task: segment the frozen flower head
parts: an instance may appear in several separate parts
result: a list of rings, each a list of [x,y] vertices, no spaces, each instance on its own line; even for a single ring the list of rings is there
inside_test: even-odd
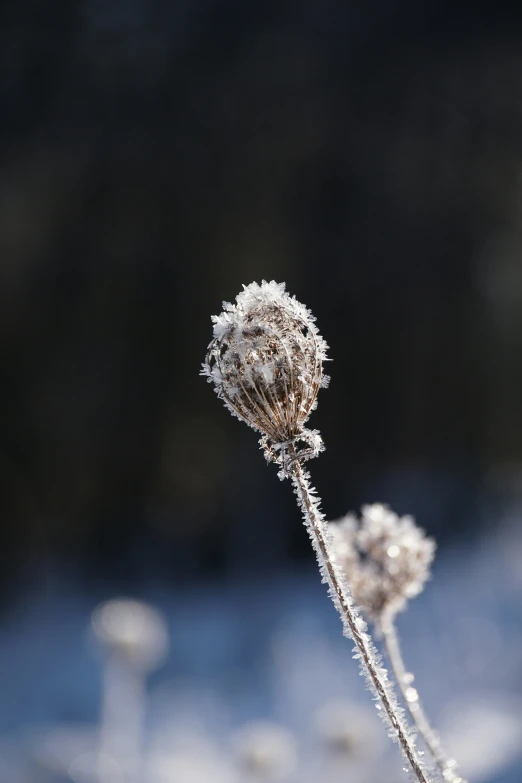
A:
[[[92,630],[99,644],[109,652],[118,655],[137,667],[146,670],[154,669],[164,658],[168,645],[168,638],[164,620],[158,612],[146,604],[128,599],[116,599],[105,602],[96,608],[92,616]]]
[[[236,298],[236,304],[223,302],[223,313],[212,318],[214,325],[214,339],[210,344],[202,372],[215,386],[215,391],[231,412],[261,434],[267,458],[284,463],[284,453],[289,445],[295,446],[296,441],[305,441],[307,448],[299,457],[314,456],[323,448],[318,432],[305,429],[304,425],[315,406],[319,389],[327,385],[328,378],[323,373],[323,363],[326,359],[326,344],[319,334],[310,311],[286,292],[284,283],[262,281],[261,285],[251,282]]]
[[[424,531],[416,525],[412,516],[399,517],[383,504],[363,505],[360,521],[353,514],[328,525],[337,562],[346,573],[356,602],[373,622],[382,622],[383,618],[391,619],[406,606],[407,600],[419,594],[430,574],[430,566],[433,559],[436,545],[433,539],[426,537]]]
[[[286,728],[275,723],[265,722],[256,722],[242,728],[237,734],[233,742],[240,768],[249,776],[249,780],[282,781],[287,779],[295,770],[297,766],[297,751],[294,737]]]

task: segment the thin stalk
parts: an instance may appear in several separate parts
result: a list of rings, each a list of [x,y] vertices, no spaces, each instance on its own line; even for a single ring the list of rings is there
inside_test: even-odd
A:
[[[309,474],[304,471],[293,447],[289,447],[288,451],[292,461],[289,469],[294,487],[312,543],[317,554],[323,577],[330,589],[330,594],[342,618],[346,633],[355,641],[357,654],[363,671],[379,705],[383,710],[400,745],[403,754],[419,783],[430,783],[430,779],[424,770],[414,743],[414,736],[403,715],[403,711],[398,705],[392,684],[388,679],[386,670],[380,665],[380,659],[369,634],[366,633],[366,625],[361,619],[356,609],[349,589],[342,577],[342,573],[335,563],[330,548],[322,513],[319,509],[319,501],[309,483]]]
[[[456,761],[444,749],[437,733],[433,728],[420,702],[417,690],[412,686],[413,676],[407,671],[403,659],[399,639],[392,619],[382,616],[380,626],[386,651],[396,680],[412,719],[441,772],[445,780],[449,783],[467,783],[456,771]]]
[[[124,659],[115,654],[105,663],[104,674],[104,690],[100,730],[99,783],[111,783],[114,779],[114,767],[106,767],[106,759],[110,759],[122,769],[125,781],[129,783],[139,783],[142,779],[142,749],[145,703],[144,680],[141,672]]]

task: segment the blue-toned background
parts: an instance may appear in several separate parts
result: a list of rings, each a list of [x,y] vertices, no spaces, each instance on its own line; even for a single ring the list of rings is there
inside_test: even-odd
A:
[[[147,682],[142,730],[143,767],[136,778],[128,778],[117,768],[104,777],[89,776],[83,767],[102,746],[96,726],[102,718],[103,663],[88,629],[94,601],[112,597],[110,589],[88,594],[70,574],[56,574],[54,584],[34,589],[4,618],[0,639],[2,781],[38,782],[102,780],[117,783],[127,780],[189,782],[277,779],[269,777],[244,777],[235,750],[237,732],[262,720],[291,733],[296,753],[296,773],[283,780],[324,780],[399,781],[403,779],[398,751],[389,744],[350,652],[352,644],[342,638],[337,617],[314,570],[289,568],[285,571],[243,574],[223,580],[204,580],[180,592],[166,586],[137,589],[135,596],[161,610],[169,633],[170,652]],[[522,650],[520,561],[522,543],[506,521],[499,530],[472,549],[464,544],[441,553],[432,582],[398,622],[406,664],[415,672],[417,686],[450,751],[456,755],[470,780],[506,783],[519,780],[522,758],[522,718],[521,695]],[[320,718],[329,710],[342,714],[350,744],[341,759],[329,747]],[[125,705],[117,717],[125,729]]]

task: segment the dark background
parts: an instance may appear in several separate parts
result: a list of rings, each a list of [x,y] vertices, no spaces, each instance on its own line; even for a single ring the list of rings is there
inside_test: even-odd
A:
[[[275,278],[312,309],[331,348],[331,389],[322,392],[311,424],[321,430],[328,450],[310,467],[330,518],[366,502],[382,500],[411,513],[443,543],[476,535],[518,490],[516,467],[522,457],[522,268],[521,263],[522,19],[499,4],[383,2],[352,4],[301,2],[65,0],[57,3],[2,2],[0,13],[0,408],[0,580],[4,599],[67,568],[81,581],[135,589],[152,578],[168,584],[255,568],[261,571],[312,557],[289,490],[264,463],[253,433],[230,417],[197,373],[211,335],[210,316],[250,281]]]

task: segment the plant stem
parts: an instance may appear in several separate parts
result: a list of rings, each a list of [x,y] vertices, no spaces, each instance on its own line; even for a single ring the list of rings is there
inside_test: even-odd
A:
[[[114,768],[106,766],[106,758],[111,760],[122,768],[126,783],[139,783],[142,779],[142,750],[145,704],[144,680],[141,672],[118,654],[113,654],[106,663],[104,669],[104,687],[100,734],[99,770],[97,783],[109,783],[114,780]]]
[[[414,723],[432,755],[445,780],[449,783],[467,783],[456,771],[456,761],[444,749],[438,735],[431,725],[429,720],[423,709],[416,689],[412,687],[413,677],[406,669],[402,656],[398,635],[392,619],[382,615],[380,625],[385,647],[394,675]]]
[[[293,460],[289,469],[294,487],[312,543],[316,552],[323,578],[330,588],[330,594],[341,616],[347,635],[353,639],[362,670],[378,702],[378,708],[382,708],[391,725],[393,736],[397,738],[404,756],[415,775],[418,783],[431,783],[424,769],[415,746],[414,736],[404,717],[402,708],[399,707],[393,688],[370,636],[366,631],[367,627],[360,617],[341,571],[336,565],[331,552],[323,515],[319,508],[319,501],[309,483],[309,474],[303,469],[294,449],[290,446],[289,453]]]

